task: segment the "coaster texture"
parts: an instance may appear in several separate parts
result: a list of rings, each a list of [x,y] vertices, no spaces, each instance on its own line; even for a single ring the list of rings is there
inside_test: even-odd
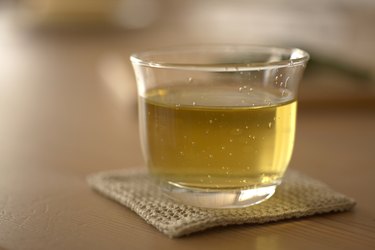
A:
[[[283,182],[277,189],[276,193],[268,200],[259,204],[245,208],[227,209],[211,209],[194,207],[178,203],[163,195],[162,191],[149,177],[143,169],[124,169],[93,174],[86,179],[92,188],[133,210],[147,222],[169,237],[178,237],[214,227],[236,224],[257,224],[307,216],[332,212],[341,212],[351,209],[355,204],[354,200],[344,195],[334,191],[324,184],[295,171],[289,171],[286,175]]]

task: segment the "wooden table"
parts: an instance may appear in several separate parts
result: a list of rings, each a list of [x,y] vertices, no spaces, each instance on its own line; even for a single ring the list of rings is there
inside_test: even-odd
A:
[[[304,106],[302,100],[299,112],[297,137],[293,159],[290,166],[325,182],[337,190],[356,199],[358,203],[354,211],[261,225],[248,225],[219,228],[179,239],[170,239],[160,233],[130,210],[93,192],[84,180],[87,175],[96,171],[139,166],[143,164],[138,140],[135,85],[127,57],[131,51],[146,47],[142,41],[130,38],[137,32],[118,37],[111,34],[79,37],[36,36],[4,30],[4,25],[0,30],[0,151],[0,248],[11,249],[228,249],[375,249],[375,106],[340,107],[328,108],[320,105]]]

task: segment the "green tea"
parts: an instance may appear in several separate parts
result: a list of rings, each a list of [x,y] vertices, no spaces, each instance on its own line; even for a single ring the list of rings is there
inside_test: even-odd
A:
[[[290,160],[294,143],[296,111],[297,102],[286,93],[282,93],[285,98],[278,97],[274,94],[262,90],[243,87],[238,88],[195,88],[188,85],[151,89],[144,96],[140,97],[140,120],[141,140],[145,158],[152,174],[172,184],[193,188],[228,189],[233,189],[272,185],[279,182]]]

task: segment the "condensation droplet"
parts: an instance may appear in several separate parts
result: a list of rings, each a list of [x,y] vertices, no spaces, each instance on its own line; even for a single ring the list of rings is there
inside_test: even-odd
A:
[[[232,156],[232,153],[230,151],[229,156]]]
[[[223,146],[220,148],[223,150],[225,150],[225,147]]]
[[[193,78],[191,77],[188,78],[188,83],[191,83],[193,80]]]
[[[196,104],[195,100],[194,102],[193,100],[192,105],[195,106]]]
[[[249,128],[246,124],[245,128],[248,129]]]
[[[268,125],[269,128],[273,127],[272,126],[272,122],[269,122]]]
[[[213,122],[213,120],[209,120],[209,123],[212,124]]]
[[[207,175],[208,178],[211,178],[211,175]]]
[[[209,158],[213,158],[213,155],[211,154],[209,154]]]
[[[241,92],[243,88],[241,87],[239,87],[239,91]]]
[[[229,139],[229,142],[233,142],[233,139]]]
[[[197,142],[192,141],[191,144],[193,145]]]

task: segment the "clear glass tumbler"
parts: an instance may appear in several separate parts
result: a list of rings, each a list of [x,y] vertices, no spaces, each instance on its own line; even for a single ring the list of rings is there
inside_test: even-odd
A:
[[[263,201],[272,196],[280,183],[291,158],[295,135],[298,86],[309,58],[308,53],[297,48],[280,48],[244,45],[207,45],[199,46],[178,47],[132,54],[131,59],[135,72],[138,89],[140,132],[143,155],[151,175],[157,179],[167,195],[183,203],[200,207],[225,208],[246,207]]]

